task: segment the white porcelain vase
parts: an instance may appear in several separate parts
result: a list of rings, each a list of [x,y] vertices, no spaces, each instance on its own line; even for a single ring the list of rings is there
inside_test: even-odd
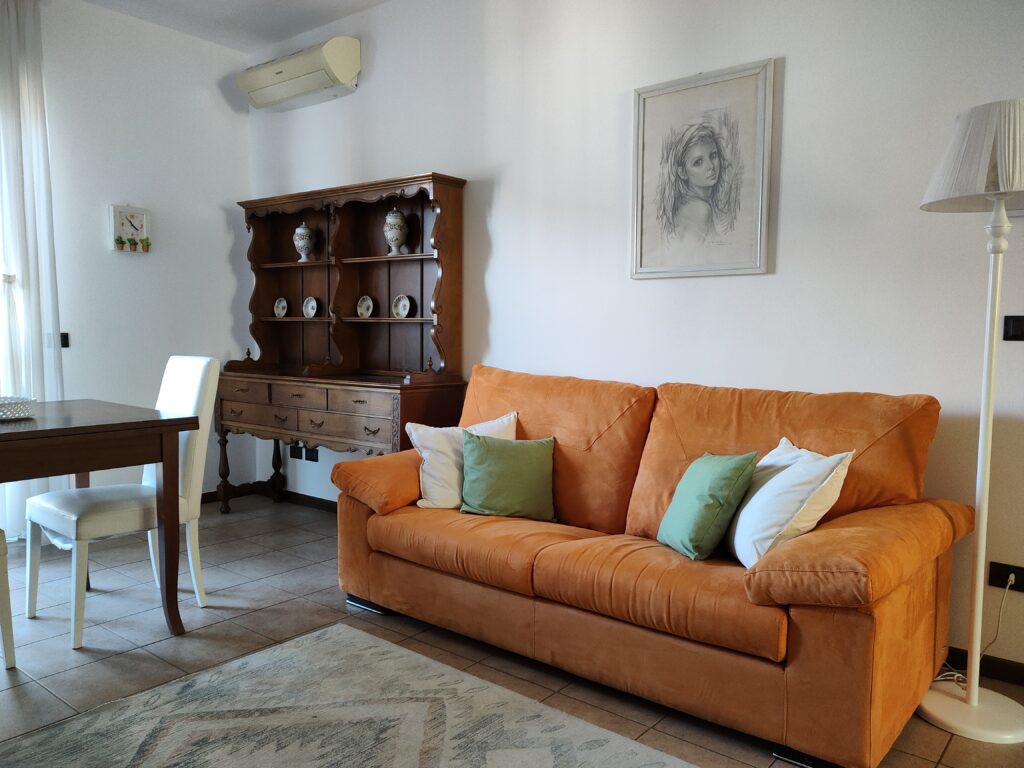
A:
[[[408,226],[405,215],[396,208],[394,208],[385,216],[385,223],[383,229],[385,239],[389,247],[388,255],[399,255],[402,251],[402,247],[405,243],[408,235]]]
[[[300,226],[296,228],[292,240],[297,252],[300,255],[299,262],[310,262],[309,257],[313,249],[314,232],[303,221]]]

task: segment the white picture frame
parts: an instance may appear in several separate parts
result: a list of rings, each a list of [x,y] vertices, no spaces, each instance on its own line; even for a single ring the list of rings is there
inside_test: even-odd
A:
[[[122,249],[115,246],[115,239],[120,236],[127,241],[131,236],[140,242],[144,237],[152,240],[149,210],[132,206],[112,204],[109,208],[109,241],[111,249],[118,250],[131,250],[127,245]]]
[[[774,60],[769,59],[637,89],[634,93],[634,154],[631,277],[635,279],[766,273],[772,132]]]

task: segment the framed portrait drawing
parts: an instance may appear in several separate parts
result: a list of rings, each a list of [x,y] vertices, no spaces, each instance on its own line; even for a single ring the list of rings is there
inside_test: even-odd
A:
[[[767,228],[771,143],[773,59],[749,64],[638,89],[634,101],[634,154],[632,278],[651,278],[763,273],[766,269]]]

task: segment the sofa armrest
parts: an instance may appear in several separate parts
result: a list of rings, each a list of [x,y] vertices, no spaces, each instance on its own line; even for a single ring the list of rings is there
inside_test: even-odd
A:
[[[938,557],[973,528],[973,508],[960,503],[946,500],[925,500],[920,502],[858,511],[828,522],[804,535],[788,541],[770,551],[744,575],[745,587],[749,600],[758,605],[812,605],[836,607],[861,607],[875,602],[912,577],[922,566]]]
[[[397,509],[408,505],[420,498],[419,470],[422,459],[414,449],[356,461],[338,462],[332,470],[331,480],[340,490],[361,502],[378,514],[387,514]]]

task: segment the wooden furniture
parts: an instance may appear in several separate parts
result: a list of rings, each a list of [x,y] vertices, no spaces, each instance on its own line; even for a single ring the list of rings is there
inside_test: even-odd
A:
[[[0,423],[0,483],[67,474],[74,475],[75,487],[87,487],[91,471],[162,462],[162,470],[156,473],[156,497],[159,528],[159,566],[162,604],[168,628],[175,635],[184,634],[177,603],[179,540],[178,508],[179,432],[199,429],[197,416],[174,416],[156,410],[93,400],[38,402],[34,419]]]
[[[254,276],[250,331],[259,351],[259,357],[227,362],[221,379],[216,412],[220,449],[220,512],[228,512],[231,497],[257,491],[280,500],[287,482],[281,472],[281,442],[378,455],[410,447],[403,427],[410,421],[440,426],[458,423],[465,385],[461,378],[462,314],[462,180],[432,173],[421,175],[241,202],[252,238],[247,256]],[[274,440],[273,473],[268,481],[237,486],[230,483],[226,435],[233,432]],[[391,256],[384,235],[385,216],[395,208],[405,215],[409,231],[402,252]],[[302,223],[313,231],[313,249],[309,262],[299,262],[292,236]],[[392,317],[391,304],[397,295],[409,296],[413,309],[406,318]],[[375,308],[370,317],[358,317],[356,306],[361,296],[371,296]],[[313,318],[303,317],[302,306],[307,296],[315,299],[319,308]],[[284,317],[275,317],[274,304],[283,297],[289,306]]]

